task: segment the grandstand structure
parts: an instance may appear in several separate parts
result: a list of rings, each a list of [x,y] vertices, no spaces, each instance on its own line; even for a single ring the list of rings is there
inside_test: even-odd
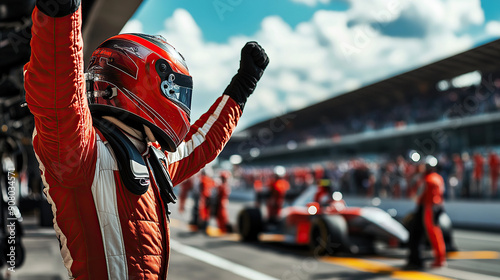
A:
[[[304,162],[356,156],[385,154],[390,156],[405,155],[413,149],[421,154],[454,153],[491,149],[500,144],[500,40],[494,40],[483,45],[407,72],[340,95],[300,110],[294,111],[256,124],[234,135],[221,155],[222,159],[228,159],[232,155],[237,154],[241,156],[244,163],[259,164],[282,164],[288,162]],[[479,80],[474,84],[454,83],[461,76],[475,76]]]

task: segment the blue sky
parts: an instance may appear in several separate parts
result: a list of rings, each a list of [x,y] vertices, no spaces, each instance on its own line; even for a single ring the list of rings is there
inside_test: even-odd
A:
[[[160,31],[158,19],[162,19],[167,17],[171,17],[174,11],[179,8],[187,9],[193,17],[202,28],[206,39],[212,41],[223,42],[236,34],[242,34],[250,36],[257,31],[263,18],[273,15],[279,15],[288,23],[293,26],[303,21],[308,21],[318,8],[325,8],[335,10],[345,10],[349,7],[346,1],[335,1],[331,3],[319,5],[319,7],[312,7],[292,2],[288,0],[278,0],[268,1],[264,0],[204,1],[175,1],[153,0],[145,0],[145,2],[136,13],[133,18],[141,20],[145,31],[155,33]]]
[[[265,48],[271,58],[271,63],[246,107],[241,122],[241,127],[322,101],[331,97],[443,58],[495,39],[500,36],[500,0],[313,0],[217,0],[181,1],[145,0],[121,32],[139,32],[162,35],[186,57],[194,82],[194,92],[192,110],[192,122],[204,112],[215,98],[221,94],[238,67],[239,51],[246,41],[256,40]]]

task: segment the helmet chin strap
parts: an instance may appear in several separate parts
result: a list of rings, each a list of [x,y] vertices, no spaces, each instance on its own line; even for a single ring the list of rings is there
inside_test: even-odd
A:
[[[145,125],[143,125],[145,134],[146,134],[147,138],[148,141],[151,142],[157,142],[155,137],[153,133],[150,128]]]

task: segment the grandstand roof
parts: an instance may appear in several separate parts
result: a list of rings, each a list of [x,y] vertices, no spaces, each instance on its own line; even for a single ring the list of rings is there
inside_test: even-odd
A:
[[[85,20],[83,30],[83,38],[85,43],[84,50],[84,60],[86,64],[89,61],[92,53],[98,45],[108,38],[119,33],[122,28],[138,8],[143,0],[130,0],[126,1],[116,0],[87,0],[82,2],[83,16]]]
[[[293,115],[293,122],[296,129],[309,125],[320,116],[325,115],[333,117],[341,117],[353,112],[362,112],[367,109],[397,103],[403,96],[403,92],[407,92],[408,89],[429,86],[433,86],[439,81],[453,78],[462,74],[478,70],[484,72],[489,72],[497,70],[500,66],[500,39],[499,39],[458,54],[407,72],[395,76],[340,95],[319,103],[300,110],[289,113],[284,116]],[[247,129],[251,131],[262,127],[268,125],[269,120],[257,124]]]

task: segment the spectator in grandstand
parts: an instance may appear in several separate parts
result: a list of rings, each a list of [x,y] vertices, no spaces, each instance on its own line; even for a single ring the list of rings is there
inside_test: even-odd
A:
[[[491,152],[490,150],[488,161],[489,165],[490,179],[490,196],[494,199],[497,195],[498,178],[500,170],[500,159],[496,152],[492,150]]]
[[[484,158],[481,153],[477,151],[477,152],[474,153],[473,159],[474,163],[473,182],[473,186],[471,189],[471,193],[472,197],[480,197],[482,193],[482,187],[484,172]]]
[[[442,232],[438,224],[438,217],[444,210],[443,205],[444,201],[443,197],[444,187],[444,183],[443,179],[436,171],[436,167],[438,163],[436,157],[428,156],[425,160],[425,187],[417,202],[417,210],[414,217],[412,226],[410,224],[410,236],[409,247],[410,251],[408,256],[407,269],[422,269],[424,266],[421,250],[423,237],[427,236],[432,248],[434,255],[434,261],[431,267],[441,267],[445,265],[446,261],[446,251],[445,244]]]
[[[389,162],[384,162],[380,164],[380,167],[378,179],[378,192],[377,192],[380,197],[385,198],[390,196],[391,176],[391,163]]]
[[[397,198],[401,198],[400,197],[406,196],[407,190],[408,175],[409,169],[409,164],[405,159],[402,155],[396,157],[396,165],[395,174],[397,182],[398,190],[398,192],[393,195]]]
[[[350,160],[346,162],[342,162],[339,167],[341,172],[340,181],[340,191],[344,194],[351,194],[352,184],[353,178],[352,180],[353,167],[352,162],[354,162],[354,160]]]
[[[355,194],[360,195],[366,195],[370,182],[370,173],[368,167],[366,163],[363,159],[360,158],[353,161],[352,169],[352,176],[354,187]]]
[[[379,165],[375,162],[370,162],[372,163],[367,163],[368,176],[365,194],[366,197],[373,197],[375,194],[376,177],[378,166]]]
[[[290,174],[290,181],[289,181],[291,185],[292,186],[298,189],[305,189],[307,186],[307,177],[310,176],[309,171],[305,166],[296,166],[292,168],[291,167]]]
[[[409,185],[407,194],[408,198],[413,198],[417,195],[424,184],[425,169],[425,165],[426,164],[416,163],[411,166],[414,166],[413,171]]]
[[[451,189],[453,190],[449,193],[449,197],[452,198],[456,198],[454,197],[460,196],[459,190],[463,189],[462,188],[464,176],[464,163],[460,155],[461,154],[455,153],[452,157],[454,170],[453,171],[453,175],[456,179],[456,182],[454,186],[452,184]]]
[[[334,161],[329,161],[326,163],[325,172],[325,176],[329,179],[330,179],[332,185],[331,186],[333,191],[340,191],[339,180],[341,176],[341,173],[337,164],[336,165]]]
[[[494,98],[493,96],[495,106],[493,110],[493,111],[497,111],[500,110],[500,92],[498,92],[498,86],[497,88],[497,92],[494,93]],[[498,80],[500,80],[499,78]]]
[[[439,168],[438,172],[443,178],[445,187],[444,192],[444,197],[445,199],[449,198],[450,188],[449,182],[450,174],[452,173],[453,169],[453,162],[449,160],[449,158],[445,153],[441,153],[438,159],[440,164],[439,163]]]
[[[323,179],[325,175],[325,171],[322,165],[318,164],[314,164],[312,169],[312,173],[314,181],[317,182],[317,181]]]
[[[472,161],[468,152],[463,152],[462,154],[463,170],[463,174],[462,187],[460,193],[462,197],[469,198],[471,197],[471,186],[472,176],[474,165]]]
[[[402,176],[398,168],[397,162],[393,160],[391,160],[389,166],[388,164],[388,169],[390,182],[390,186],[389,191],[390,189],[389,197],[396,198],[401,198],[401,181],[403,177]]]
[[[308,165],[307,166],[293,167],[289,168],[285,179],[290,183],[290,188],[286,196],[288,200],[292,200],[296,197],[311,185],[315,183],[315,168]],[[315,166],[320,166],[319,164]]]

